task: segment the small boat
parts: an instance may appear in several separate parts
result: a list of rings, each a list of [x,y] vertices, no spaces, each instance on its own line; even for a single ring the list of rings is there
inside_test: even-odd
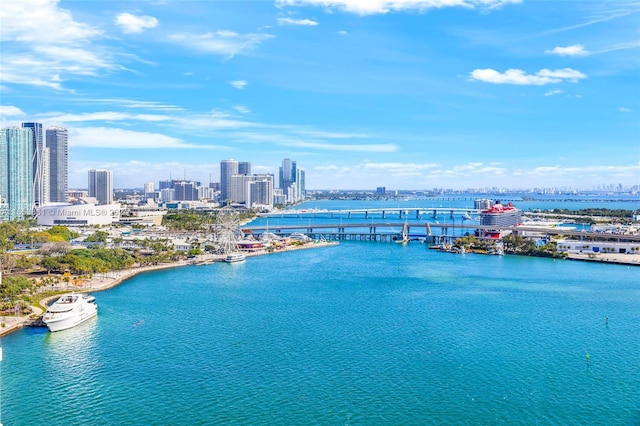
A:
[[[224,261],[228,263],[231,263],[243,261],[247,258],[246,257],[243,253],[230,253],[225,257]]]
[[[93,296],[82,294],[71,293],[62,295],[58,300],[47,308],[42,320],[52,333],[73,327],[97,315],[98,307]]]

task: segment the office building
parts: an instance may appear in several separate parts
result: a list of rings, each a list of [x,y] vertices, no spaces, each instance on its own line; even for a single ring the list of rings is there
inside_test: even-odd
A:
[[[238,201],[236,200],[232,200],[230,196],[231,188],[231,180],[232,176],[237,175],[239,170],[239,165],[238,161],[231,159],[226,160],[222,160],[220,163],[221,191],[221,196],[220,200],[223,205],[228,201]]]
[[[279,170],[279,187],[287,197],[287,202],[294,203],[304,199],[305,193],[305,173],[303,169],[298,168],[296,162],[289,159],[284,159]]]
[[[44,160],[44,175],[48,177],[48,188],[49,200],[52,202],[66,202],[68,195],[68,133],[67,129],[60,127],[53,127],[46,130],[46,143],[45,158],[48,153],[48,161]],[[48,164],[48,174],[46,169]]]
[[[159,190],[168,189],[173,189],[174,187],[174,181],[169,179],[170,180],[163,180],[159,181]]]
[[[33,202],[36,207],[45,204],[49,201],[47,197],[49,190],[48,174],[45,173],[49,166],[45,164],[47,157],[44,152],[46,148],[44,144],[43,135],[42,124],[34,122],[26,122],[22,124],[22,128],[31,129],[31,148],[32,176]]]
[[[34,211],[34,203],[33,192],[34,188],[33,169],[33,134],[31,129],[27,127],[11,127],[0,130],[0,220],[17,220],[32,216]]]
[[[282,165],[279,170],[279,188],[286,194],[290,186],[295,182],[296,172],[296,162],[291,160],[287,158],[282,161]]]
[[[88,179],[89,197],[95,197],[99,204],[113,204],[113,175],[111,170],[101,170],[91,169],[88,173]]]
[[[173,186],[174,192],[174,200],[179,201],[194,201],[198,200],[198,188],[199,186],[197,182],[189,181],[176,181]]]
[[[247,175],[251,175],[251,163],[249,162],[238,162],[238,174]]]

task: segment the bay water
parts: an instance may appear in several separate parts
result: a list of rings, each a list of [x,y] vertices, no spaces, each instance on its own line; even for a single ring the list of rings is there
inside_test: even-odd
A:
[[[189,266],[141,274],[112,289],[94,294],[100,307],[98,317],[72,329],[52,334],[41,328],[27,328],[0,339],[4,354],[0,367],[1,422],[6,425],[198,425],[221,424],[260,425],[640,425],[640,272],[637,267],[516,256],[460,255],[429,250],[425,243],[344,242],[334,246],[252,257],[241,263]]]

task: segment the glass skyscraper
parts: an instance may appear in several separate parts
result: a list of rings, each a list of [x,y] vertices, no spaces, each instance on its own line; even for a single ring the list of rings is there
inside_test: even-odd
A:
[[[33,186],[33,134],[30,128],[11,127],[0,130],[0,220],[16,220],[31,216],[34,208]]]
[[[49,199],[53,202],[66,202],[68,197],[68,133],[67,129],[59,127],[53,127],[46,130],[46,146],[49,152]]]
[[[44,143],[43,136],[42,124],[34,122],[24,122],[21,127],[31,129],[31,148],[33,199],[35,206],[45,205],[49,200],[48,166],[47,161],[48,157]]]
[[[304,198],[305,194],[305,174],[304,170],[297,167],[297,162],[287,158],[282,161],[282,165],[279,169],[279,186],[286,197],[288,202],[296,202]]]
[[[220,163],[221,192],[221,197],[220,201],[224,203],[231,200],[231,177],[238,174],[239,166],[238,161],[231,159],[226,160],[222,160]]]

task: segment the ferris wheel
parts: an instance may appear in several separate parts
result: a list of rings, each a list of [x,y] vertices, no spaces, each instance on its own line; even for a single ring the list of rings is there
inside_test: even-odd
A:
[[[238,251],[238,241],[240,240],[241,234],[239,227],[240,223],[239,214],[233,207],[224,207],[218,211],[215,230],[216,240],[220,251],[226,254]]]

